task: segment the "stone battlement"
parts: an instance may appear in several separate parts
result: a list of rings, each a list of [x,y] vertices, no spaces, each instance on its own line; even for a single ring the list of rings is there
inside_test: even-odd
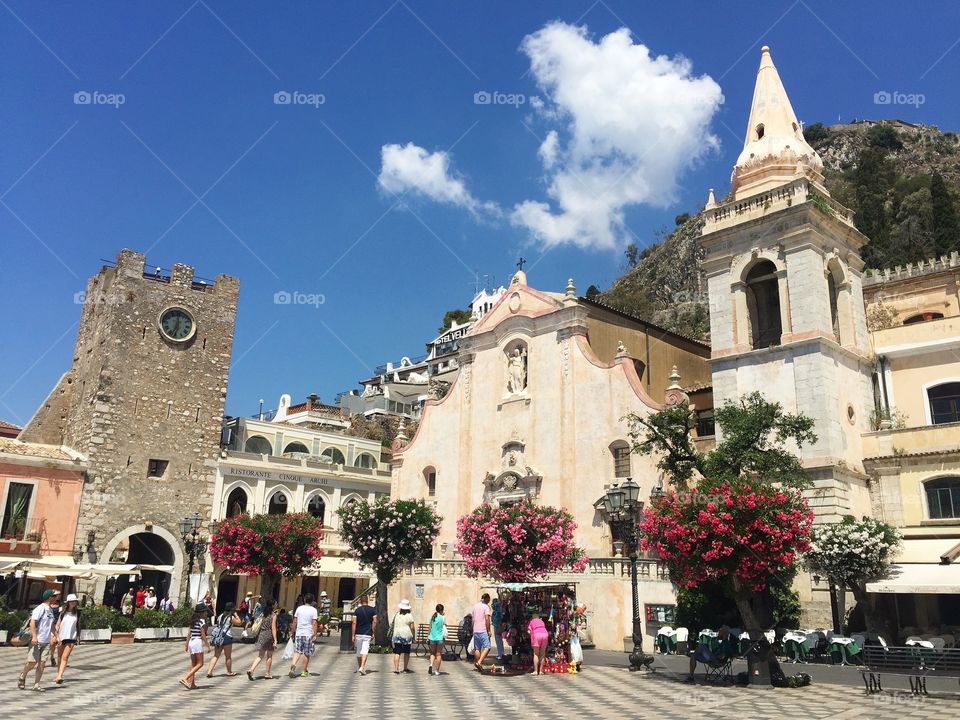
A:
[[[910,279],[956,269],[960,271],[960,253],[954,251],[948,256],[943,256],[901,266],[879,270],[866,270],[863,280],[863,286],[867,287]]]
[[[193,266],[180,263],[176,263],[166,273],[160,266],[150,270],[146,268],[146,258],[144,254],[133,250],[124,249],[119,252],[114,267],[117,273],[128,277],[137,278],[178,286],[201,292],[211,292],[224,291],[237,293],[239,288],[239,282],[237,278],[231,276],[220,274],[211,282],[203,278],[196,277]]]

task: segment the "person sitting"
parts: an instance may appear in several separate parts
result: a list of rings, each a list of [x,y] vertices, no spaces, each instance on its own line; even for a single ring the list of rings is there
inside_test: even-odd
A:
[[[728,626],[722,626],[718,632],[714,650],[708,643],[702,642],[698,643],[696,650],[691,654],[689,664],[689,675],[686,682],[693,683],[697,662],[702,663],[712,668],[720,668],[727,664],[733,656],[734,650]]]

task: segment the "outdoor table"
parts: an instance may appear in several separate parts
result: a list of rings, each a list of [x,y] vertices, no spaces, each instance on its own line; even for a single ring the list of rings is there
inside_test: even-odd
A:
[[[808,658],[807,636],[803,633],[790,631],[783,636],[783,644],[786,657],[794,662],[800,661],[807,662]]]
[[[669,627],[662,627],[658,632],[656,638],[656,643],[658,648],[662,654],[670,654],[676,652],[677,643],[675,630]]]
[[[838,658],[841,665],[855,664],[855,658],[861,653],[861,649],[858,643],[851,638],[847,638],[839,636],[833,636],[827,647],[832,663],[836,664]]]

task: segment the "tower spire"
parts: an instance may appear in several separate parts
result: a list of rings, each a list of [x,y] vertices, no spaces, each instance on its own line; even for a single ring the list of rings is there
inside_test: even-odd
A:
[[[736,199],[774,188],[808,173],[820,185],[823,164],[821,159],[804,138],[801,128],[774,63],[768,45],[761,48],[761,55],[743,149],[734,168],[731,180]]]

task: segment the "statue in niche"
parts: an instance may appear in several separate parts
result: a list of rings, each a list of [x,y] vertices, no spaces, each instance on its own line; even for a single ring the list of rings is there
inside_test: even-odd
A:
[[[527,382],[526,353],[526,349],[519,346],[513,349],[509,357],[508,364],[508,368],[507,389],[510,394],[520,394],[525,390]]]

